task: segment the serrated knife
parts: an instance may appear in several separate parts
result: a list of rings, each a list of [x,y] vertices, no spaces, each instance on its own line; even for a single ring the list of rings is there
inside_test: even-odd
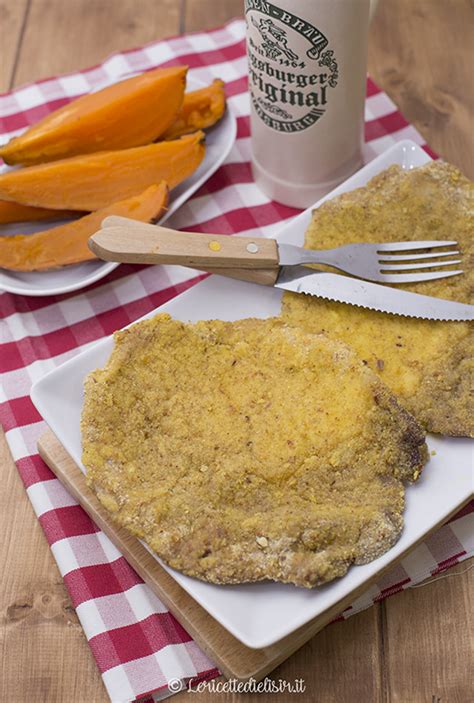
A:
[[[434,320],[457,321],[465,321],[474,320],[474,306],[418,294],[337,274],[317,271],[300,266],[282,266],[275,287],[298,293],[303,293],[323,298],[332,301],[349,304],[387,313],[410,317]]]
[[[126,218],[111,216],[104,219],[101,229],[90,238],[89,247],[97,257],[105,260],[125,263],[178,264],[230,277],[271,286],[296,293],[303,293],[329,300],[402,316],[445,321],[463,321],[474,320],[474,306],[418,294],[344,275],[311,269],[300,265],[281,265],[276,240],[173,231],[163,227],[145,224]]]

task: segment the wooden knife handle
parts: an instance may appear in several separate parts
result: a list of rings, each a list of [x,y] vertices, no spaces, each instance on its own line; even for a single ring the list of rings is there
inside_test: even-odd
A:
[[[277,246],[275,240],[269,239],[207,234],[176,231],[157,225],[149,225],[125,218],[113,216],[104,219],[101,229],[89,239],[89,246],[93,253],[100,258],[109,261],[156,264],[177,264],[206,270],[211,269],[273,269],[277,271],[279,263]]]

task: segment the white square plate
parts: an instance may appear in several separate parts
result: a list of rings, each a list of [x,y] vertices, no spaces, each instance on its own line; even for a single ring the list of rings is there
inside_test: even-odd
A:
[[[24,272],[10,271],[0,268],[0,290],[31,296],[43,296],[60,294],[81,289],[101,279],[117,267],[118,263],[99,261],[90,261],[49,271]],[[235,141],[237,127],[234,115],[227,109],[221,121],[206,134],[206,151],[203,161],[193,174],[171,191],[168,209],[159,222],[163,225],[219,167],[227,156]],[[51,223],[42,222],[38,224],[20,223],[2,227],[0,236],[21,233],[30,233],[51,227]],[[205,83],[188,75],[186,88],[187,92],[204,87]],[[0,166],[0,173],[10,170],[9,166]],[[122,76],[121,80],[131,77],[137,74]],[[94,92],[105,87],[108,83],[97,88]],[[53,227],[63,222],[54,222]]]
[[[352,566],[346,576],[325,586],[311,590],[278,583],[262,583],[232,586],[212,585],[183,575],[163,565],[185,590],[238,639],[249,647],[258,648],[269,646],[322,613],[348,595],[390,563],[468,500],[472,490],[472,442],[467,439],[445,438],[430,436],[428,449],[436,450],[419,482],[407,490],[405,527],[397,544],[379,559],[362,566]],[[81,441],[79,425],[83,398],[83,380],[90,371],[105,364],[113,347],[113,340],[109,337],[98,342],[87,350],[46,375],[34,385],[31,394],[34,404],[81,469]],[[281,291],[217,276],[212,276],[159,308],[184,321],[214,318],[232,320],[253,316],[262,318],[279,314]],[[399,164],[405,169],[411,169],[430,161],[429,157],[413,142],[405,141],[394,146],[371,162],[325,198],[362,186],[372,177],[392,164]],[[310,209],[301,214],[285,227],[278,238],[281,242],[303,243],[304,232],[311,216]]]

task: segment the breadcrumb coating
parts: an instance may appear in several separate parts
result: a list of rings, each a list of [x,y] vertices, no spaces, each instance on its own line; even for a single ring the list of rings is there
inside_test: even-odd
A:
[[[368,563],[394,545],[403,527],[404,481],[416,481],[427,459],[424,431],[381,381],[348,347],[321,334],[308,333],[283,323],[280,318],[240,320],[236,322],[208,321],[187,325],[162,314],[115,334],[115,347],[106,366],[87,376],[82,420],[83,458],[89,484],[116,521],[148,544],[170,567],[203,580],[221,584],[250,582],[271,579],[310,588],[343,575],[351,564]]]
[[[314,333],[323,332],[350,345],[397,396],[402,404],[431,432],[454,436],[474,436],[473,396],[474,392],[474,323],[434,321],[395,316],[328,301],[314,297],[285,293],[281,315],[287,323]],[[331,248],[350,243],[422,240],[456,240],[461,253],[463,274],[456,277],[396,287],[431,296],[474,304],[474,220],[473,215],[474,185],[453,166],[437,160],[409,172],[394,165],[371,180],[367,186],[337,197],[315,210],[305,238],[305,246],[309,248]]]

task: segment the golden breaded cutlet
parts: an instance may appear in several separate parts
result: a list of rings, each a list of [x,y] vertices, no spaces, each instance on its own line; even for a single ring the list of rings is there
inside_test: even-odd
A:
[[[323,332],[350,345],[399,398],[401,403],[419,420],[428,431],[454,436],[474,436],[474,323],[431,321],[390,315],[312,297],[286,293],[283,300],[282,315],[287,323],[314,333]],[[422,240],[457,240],[461,251],[463,274],[455,277],[396,287],[427,295],[474,304],[474,221],[473,217],[474,185],[453,166],[437,161],[408,172],[394,165],[371,180],[367,186],[337,197],[315,210],[305,238],[306,248],[330,248],[350,243]]]
[[[309,588],[343,575],[351,565],[369,562],[392,547],[403,527],[404,481],[416,481],[428,456],[423,429],[402,407],[387,388],[344,344],[285,325],[279,318],[232,322],[208,321],[187,325],[162,314],[115,334],[115,347],[106,366],[87,376],[82,421],[83,458],[89,484],[116,521],[144,541],[170,566],[198,579],[223,584],[271,579]]]

